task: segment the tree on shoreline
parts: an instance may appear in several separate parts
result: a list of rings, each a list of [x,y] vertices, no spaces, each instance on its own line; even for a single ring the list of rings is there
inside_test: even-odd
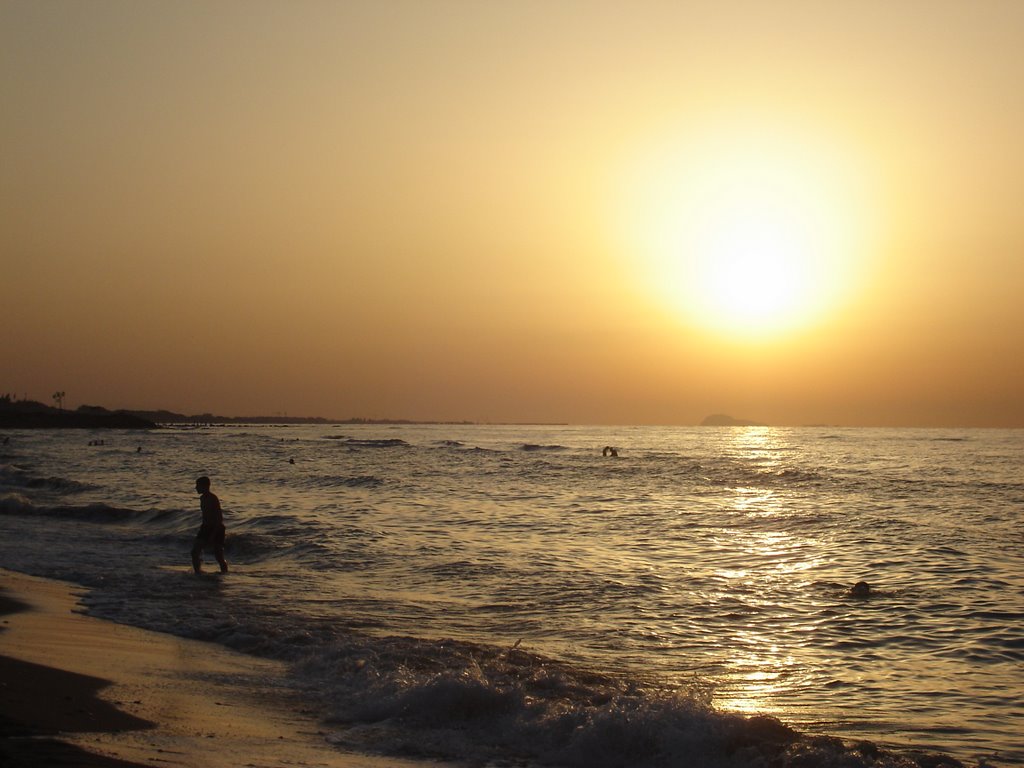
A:
[[[63,404],[64,398],[66,394],[64,391],[58,391],[53,394],[52,398],[56,403],[59,409],[63,411]]]

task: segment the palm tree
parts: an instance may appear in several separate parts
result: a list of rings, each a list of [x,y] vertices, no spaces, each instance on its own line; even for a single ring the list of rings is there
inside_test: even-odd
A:
[[[63,391],[58,391],[53,394],[52,398],[56,403],[59,409],[63,411],[63,401],[66,393]]]

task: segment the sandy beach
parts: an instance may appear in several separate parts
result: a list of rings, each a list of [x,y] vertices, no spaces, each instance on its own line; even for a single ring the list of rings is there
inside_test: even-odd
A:
[[[84,615],[72,585],[0,569],[0,763],[9,768],[21,766],[82,766],[86,768],[122,768],[138,765],[268,768],[279,766],[308,766],[346,768],[408,768],[420,763],[343,753],[326,743],[314,723],[270,693],[265,681],[280,673],[277,663],[234,653],[213,645],[127,627]]]

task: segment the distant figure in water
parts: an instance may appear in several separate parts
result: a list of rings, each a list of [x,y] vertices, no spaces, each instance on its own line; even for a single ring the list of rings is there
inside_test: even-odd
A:
[[[605,446],[601,454],[606,457],[609,456],[614,457],[618,457],[617,449],[611,446]]]
[[[872,593],[870,585],[864,581],[859,581],[849,589],[849,595],[853,597],[862,598],[869,597]]]
[[[191,555],[194,571],[198,574],[202,572],[202,552],[204,548],[212,548],[222,573],[228,572],[228,566],[224,557],[224,544],[226,530],[223,521],[223,515],[218,497],[210,491],[211,482],[209,477],[203,476],[196,480],[196,490],[200,495],[200,504],[202,516],[202,524],[196,536]]]

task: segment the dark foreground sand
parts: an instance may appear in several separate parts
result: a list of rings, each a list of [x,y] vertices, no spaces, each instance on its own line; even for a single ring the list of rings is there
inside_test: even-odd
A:
[[[332,768],[413,768],[424,764],[341,753],[326,743],[314,724],[272,694],[264,682],[282,671],[276,663],[233,653],[219,647],[119,625],[82,615],[71,585],[31,577],[0,569],[0,765],[4,768],[44,767],[129,768],[136,766],[215,766],[219,768],[272,768],[278,766],[312,766]]]
[[[76,746],[52,737],[63,732],[111,732],[151,728],[154,724],[123,712],[97,697],[97,692],[109,683],[105,680],[36,664],[2,655],[0,659],[0,765],[9,767],[46,765],[51,766],[81,766],[85,768],[126,768],[138,764],[88,752]],[[28,605],[12,598],[6,592],[0,592],[0,617],[30,609]],[[10,623],[5,618],[1,630]]]

